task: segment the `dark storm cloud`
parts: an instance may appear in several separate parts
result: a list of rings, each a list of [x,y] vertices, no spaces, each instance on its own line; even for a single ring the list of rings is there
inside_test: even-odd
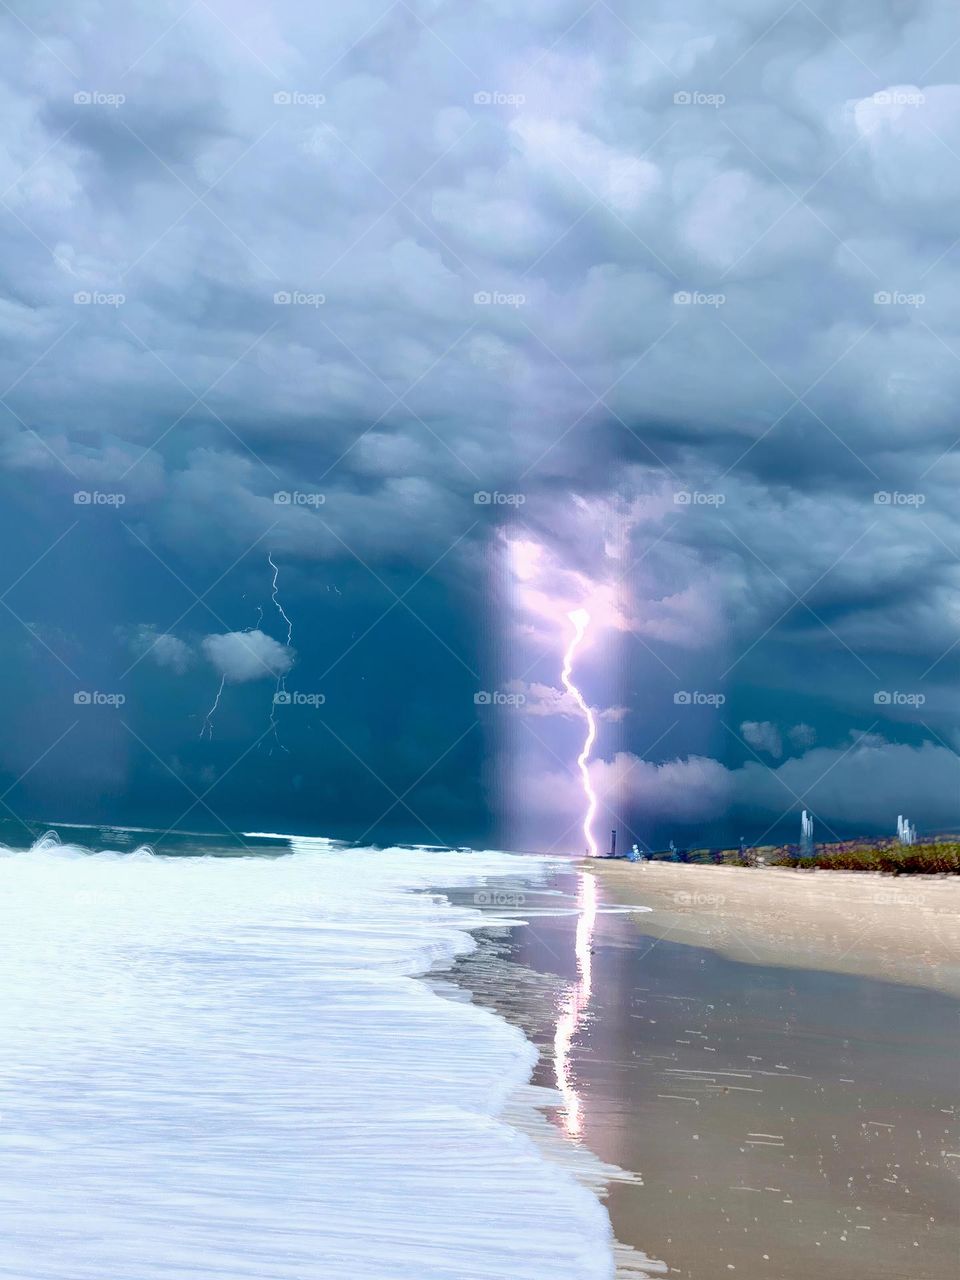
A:
[[[69,653],[93,653],[121,676],[130,644],[102,645],[99,627],[170,629],[167,664],[140,664],[135,678],[169,679],[204,635],[256,626],[266,551],[277,554],[300,628],[415,664],[424,643],[437,661],[433,726],[415,725],[411,761],[426,768],[464,726],[453,714],[483,682],[485,552],[504,510],[474,502],[475,492],[522,495],[521,519],[588,574],[604,546],[571,506],[571,493],[627,513],[621,589],[636,647],[631,712],[665,730],[677,687],[726,690],[730,726],[807,723],[827,742],[862,721],[876,691],[936,682],[927,711],[948,731],[960,537],[954,507],[960,354],[955,208],[960,186],[960,95],[954,9],[947,3],[519,5],[497,2],[468,7],[362,3],[322,14],[300,3],[129,7],[74,4],[5,16],[0,98],[10,135],[0,165],[6,245],[0,261],[0,426],[11,541],[23,516],[36,531],[13,561],[10,628],[37,621],[70,633]],[[403,737],[389,692],[356,688],[355,721]],[[178,733],[172,711],[145,691],[144,736],[171,751]],[[96,517],[96,551],[68,551],[90,522],[48,551],[77,515]],[[178,616],[220,574],[216,617]],[[93,609],[67,607],[70,566],[89,582]],[[7,762],[19,774],[56,735],[50,731]],[[681,726],[667,750],[698,753],[698,732]],[[200,702],[200,670],[189,670],[182,691]],[[397,794],[418,772],[390,772]],[[338,656],[317,655],[316,679]],[[555,689],[555,670],[534,677]]]

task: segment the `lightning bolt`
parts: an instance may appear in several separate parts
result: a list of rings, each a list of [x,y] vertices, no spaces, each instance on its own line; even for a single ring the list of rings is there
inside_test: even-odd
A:
[[[224,672],[214,701],[207,713],[199,735],[202,740],[205,731],[209,739],[212,739],[212,718],[218,707],[225,683],[225,674]]]
[[[569,612],[568,616],[573,624],[574,632],[566,651],[561,674],[561,680],[566,690],[575,700],[587,723],[587,733],[577,761],[587,806],[582,828],[590,856],[597,857],[599,850],[592,833],[592,825],[598,802],[590,778],[587,764],[596,736],[596,725],[593,713],[579,689],[572,681],[571,676],[574,658],[590,623],[590,614],[583,608]]]
[[[268,553],[268,562],[273,570],[272,593],[271,597],[273,602],[284,621],[286,622],[288,629],[286,644],[288,647],[291,643],[292,637],[292,622],[286,614],[278,598],[278,575],[279,571],[272,559],[272,553]]]
[[[290,647],[292,639],[292,622],[286,614],[278,597],[278,579],[279,569],[272,559],[272,553],[268,553],[268,562],[273,571],[271,598],[280,615],[287,625],[287,633],[286,646]],[[277,729],[276,714],[277,696],[281,691],[285,691],[285,674],[280,674],[277,679],[271,707],[269,727],[272,731],[274,740],[279,747],[285,751],[289,750],[280,741]],[[272,746],[270,753],[272,755]]]

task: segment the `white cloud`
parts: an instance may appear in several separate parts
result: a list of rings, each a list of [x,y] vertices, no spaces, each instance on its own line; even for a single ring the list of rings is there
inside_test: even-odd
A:
[[[817,736],[815,729],[811,726],[802,722],[791,727],[788,731],[788,736],[791,742],[798,748],[809,748],[815,744]]]
[[[581,199],[584,191],[591,200],[603,199],[620,212],[634,212],[658,189],[661,176],[655,164],[637,156],[629,145],[618,147],[611,146],[578,125],[556,119],[525,114],[518,117],[512,127],[533,169],[543,173],[563,188],[572,188],[571,193]]]
[[[695,756],[657,764],[639,759],[629,753],[618,753],[612,761],[600,761],[591,766],[591,775],[607,807],[614,813],[624,812],[628,801],[632,810],[648,815],[688,822],[711,819],[723,813],[729,804],[733,790],[733,778],[723,764],[709,757]]]
[[[262,632],[254,631],[207,635],[202,642],[203,651],[208,660],[230,683],[242,683],[268,677],[275,678],[289,671],[295,659],[295,651]]]
[[[522,714],[538,717],[563,716],[573,718],[581,718],[583,714],[575,698],[565,690],[538,682],[528,683],[521,680],[513,680],[506,685],[506,691],[524,695],[525,701],[521,706]],[[622,706],[612,706],[594,710],[595,718],[600,722],[617,723],[624,719],[629,710]]]
[[[170,633],[158,633],[155,627],[145,623],[137,629],[133,642],[135,649],[147,656],[159,666],[173,671],[181,675],[193,662],[194,654],[186,643]]]
[[[654,764],[625,753],[591,766],[591,773],[604,800],[614,813],[642,813],[649,821],[663,818],[689,822],[716,820],[732,808],[756,810],[774,819],[807,806],[825,823],[862,825],[868,829],[885,820],[893,831],[897,814],[907,811],[924,830],[960,826],[960,758],[953,750],[928,742],[918,747],[875,740],[864,734],[852,748],[817,748],[772,768],[751,760],[733,771],[714,759],[696,756]]]
[[[746,721],[741,724],[740,729],[744,739],[749,745],[765,752],[778,759],[783,755],[783,746],[781,734],[776,725],[769,721],[758,722]]]

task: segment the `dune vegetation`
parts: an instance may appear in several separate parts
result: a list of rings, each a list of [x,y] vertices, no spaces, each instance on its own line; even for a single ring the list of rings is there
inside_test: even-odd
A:
[[[960,874],[960,837],[940,837],[906,846],[895,839],[857,839],[831,843],[817,843],[807,850],[796,844],[720,849],[703,848],[657,851],[643,855],[656,861],[705,865],[762,866],[809,869],[882,872],[892,874]]]

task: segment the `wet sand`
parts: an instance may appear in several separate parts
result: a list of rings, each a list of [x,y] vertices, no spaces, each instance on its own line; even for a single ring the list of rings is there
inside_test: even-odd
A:
[[[802,895],[790,882],[795,873],[670,867],[670,877],[648,876],[650,866],[586,868],[556,878],[564,898],[531,896],[523,907],[529,921],[511,933],[510,960],[560,980],[527,1029],[543,1051],[535,1081],[560,1090],[553,1118],[571,1142],[582,1142],[603,1160],[640,1174],[643,1184],[613,1184],[608,1202],[617,1238],[668,1264],[668,1275],[704,1280],[730,1275],[747,1280],[953,1280],[957,1274],[960,1143],[956,1125],[960,1003],[946,993],[956,974],[945,919],[934,921],[920,941],[885,915],[889,905],[859,875]],[[693,918],[697,893],[723,897],[708,928]],[[489,970],[479,998],[500,1006]],[[656,908],[649,913],[609,912],[611,907],[644,903]],[[946,917],[950,886],[928,909]],[[763,887],[729,881],[786,876]],[[515,999],[506,1001],[513,1019],[525,1017]],[[764,914],[764,895],[774,898],[776,914]],[[907,984],[915,973],[925,974],[926,988]],[[813,946],[814,937],[828,939],[827,955]],[[748,922],[735,934],[732,919]]]

